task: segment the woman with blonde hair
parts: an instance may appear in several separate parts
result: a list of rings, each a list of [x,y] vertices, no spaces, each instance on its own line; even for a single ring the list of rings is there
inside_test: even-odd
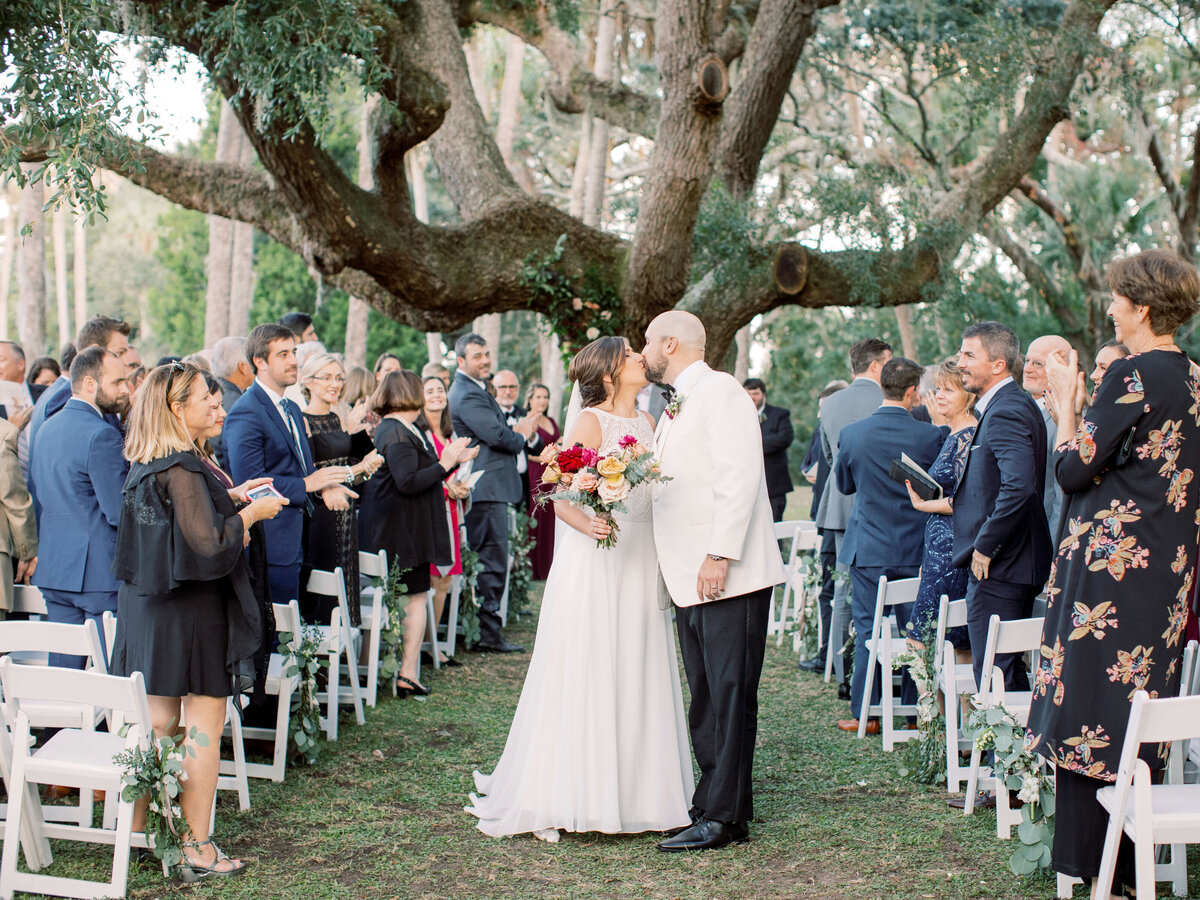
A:
[[[216,404],[200,368],[176,361],[151,371],[137,396],[126,428],[125,455],[132,465],[124,487],[113,572],[122,583],[118,595],[118,620],[111,670],[120,675],[142,672],[156,736],[182,736],[181,718],[207,741],[189,739],[180,802],[186,833],[177,877],[189,882],[244,873],[245,864],[222,853],[211,840],[210,817],[219,767],[219,748],[228,697],[251,686],[259,632],[259,609],[251,589],[244,549],[254,522],[274,517],[287,500],[269,497],[248,501],[247,491],[271,481],[262,477],[235,487],[198,453],[197,440],[211,431]],[[144,828],[145,806],[135,815],[135,828]]]
[[[351,488],[371,477],[382,463],[363,424],[366,404],[360,400],[344,420],[338,409],[345,383],[344,369],[338,356],[326,353],[311,355],[301,368],[299,381],[306,403],[303,409],[304,422],[315,466],[345,469],[345,489],[314,496],[305,552],[307,566],[328,571],[341,567],[346,588],[351,626],[361,625],[358,555],[359,546],[357,524],[358,494]],[[302,591],[302,612],[307,621],[328,622],[337,599],[325,596],[313,597]]]

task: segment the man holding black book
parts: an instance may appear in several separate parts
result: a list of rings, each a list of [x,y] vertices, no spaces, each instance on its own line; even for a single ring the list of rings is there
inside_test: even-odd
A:
[[[917,391],[923,368],[906,358],[892,358],[881,370],[882,404],[872,415],[841,430],[834,474],[839,491],[856,498],[837,562],[850,567],[852,618],[860,643],[871,634],[879,579],[884,576],[890,580],[917,576],[922,559],[926,514],[913,509],[905,485],[889,476],[893,463],[904,454],[920,468],[927,469],[938,458],[947,430],[914,419],[909,412],[920,400]],[[852,718],[836,723],[842,731],[857,731],[864,708],[877,701],[881,678],[876,675],[872,698],[863,698],[869,654],[856,652],[851,694]],[[879,733],[879,722],[868,723],[867,733]],[[897,610],[898,618],[907,620],[908,611],[902,607]]]

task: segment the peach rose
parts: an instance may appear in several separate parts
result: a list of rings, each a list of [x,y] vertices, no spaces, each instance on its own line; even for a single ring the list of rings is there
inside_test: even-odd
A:
[[[627,468],[626,463],[617,457],[607,457],[601,461],[597,467],[598,473],[609,481],[615,481],[623,478],[623,474]]]
[[[623,475],[616,480],[605,479],[600,485],[597,492],[599,497],[603,502],[611,504],[625,500],[629,495],[631,487]]]
[[[578,473],[575,477],[573,485],[574,489],[587,493],[595,490],[600,480],[596,474],[589,471],[585,470]]]

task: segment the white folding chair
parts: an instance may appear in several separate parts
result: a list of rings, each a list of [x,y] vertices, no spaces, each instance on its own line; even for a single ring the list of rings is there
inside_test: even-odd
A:
[[[341,704],[353,705],[357,724],[362,725],[365,721],[359,677],[359,649],[362,638],[361,630],[350,626],[350,622],[343,570],[337,566],[332,572],[315,569],[309,575],[307,589],[310,594],[336,597],[339,605],[332,611],[329,626],[316,626],[322,637],[322,652],[328,655],[327,691],[323,692],[326,703],[325,730],[329,740],[336,741],[338,732],[338,712]],[[343,687],[341,673],[341,657],[345,658],[348,689]]]
[[[785,579],[783,584],[777,612],[775,591],[772,592],[767,631],[768,636],[775,635],[778,647],[781,643],[791,594],[793,590],[793,578],[798,566],[798,537],[802,526],[798,519],[774,523],[775,541],[789,541],[790,548],[785,568]]]
[[[1200,738],[1200,696],[1153,699],[1140,690],[1134,696],[1115,783],[1097,791],[1097,799],[1110,815],[1098,877],[1093,882],[1093,898],[1109,898],[1122,832],[1134,843],[1137,896],[1155,897],[1157,881],[1171,881],[1175,895],[1187,896],[1186,844],[1200,843],[1200,785],[1183,783],[1183,742]],[[1154,785],[1148,764],[1137,756],[1141,745],[1174,742],[1168,757],[1166,784]],[[1155,864],[1155,845],[1170,845],[1169,861]]]
[[[376,553],[359,552],[359,571],[361,575],[381,579],[381,584],[370,589],[362,589],[360,603],[361,627],[363,634],[363,648],[359,658],[358,671],[361,678],[365,679],[364,700],[366,706],[374,708],[377,702],[380,652],[382,628],[390,621],[386,605],[382,599],[387,588],[389,574],[386,551],[381,549]]]
[[[972,751],[972,742],[962,736],[963,722],[961,697],[974,695],[978,691],[971,663],[958,663],[953,645],[944,638],[949,629],[967,625],[966,599],[951,601],[944,594],[940,601],[936,632],[938,653],[937,683],[944,696],[947,793],[958,793],[962,782],[968,778],[969,766],[962,763],[960,753]]]
[[[16,665],[8,658],[0,660],[0,682],[13,714],[13,754],[4,845],[0,863],[0,898],[12,898],[14,891],[82,898],[121,897],[125,895],[131,846],[146,846],[145,837],[132,834],[133,804],[120,798],[122,771],[112,757],[123,750],[148,746],[153,733],[143,680],[139,672],[125,679],[92,671]],[[31,826],[35,844],[44,837],[113,845],[111,877],[108,883],[17,871],[19,836]],[[78,787],[82,793],[103,789],[117,806],[116,830],[74,825],[44,823],[40,818],[40,806],[27,787],[34,784],[57,784]],[[31,721],[25,707],[72,703],[107,709],[120,716],[128,728],[124,737],[112,732],[98,732],[72,728],[61,729],[36,750],[32,748]]]
[[[1032,701],[1032,692],[1009,692],[1005,690],[1003,672],[994,665],[996,654],[1016,654],[1041,651],[1044,617],[1003,621],[994,614],[990,619],[982,666],[983,680],[979,694],[981,708],[1003,705],[1021,725],[1027,721]],[[988,767],[981,766],[982,753],[978,748],[972,747],[964,810],[964,816],[973,814],[976,795],[981,786],[994,789],[996,794],[997,836],[1007,840],[1011,835],[1011,828],[1021,822],[1020,813],[1011,809],[1007,787],[995,777]],[[988,769],[987,775],[981,775],[981,769]]]
[[[895,692],[901,681],[902,673],[893,668],[893,660],[907,648],[902,624],[897,621],[894,606],[915,603],[921,578],[901,579],[889,582],[885,576],[879,580],[871,637],[858,643],[856,654],[866,651],[868,655],[862,709],[859,719],[858,738],[864,738],[869,717],[878,716],[882,719],[883,749],[887,752],[893,751],[895,743],[901,743],[918,736],[916,731],[895,732],[893,718],[897,715],[916,715],[916,704],[903,704],[896,702]],[[882,667],[881,699],[878,704],[870,703],[877,664]]]
[[[800,652],[809,606],[816,603],[816,595],[812,593],[812,584],[806,577],[805,564],[820,566],[819,554],[821,538],[814,528],[802,527],[808,523],[801,522],[801,526],[793,541],[793,552],[796,556],[794,564],[789,567],[788,579],[785,585],[785,595],[790,591],[790,607],[785,601],[783,612],[785,629],[791,622],[793,652]],[[818,644],[821,636],[820,614],[817,614]]]
[[[1179,696],[1193,696],[1200,695],[1200,643],[1194,640],[1188,643],[1184,650]],[[1184,782],[1189,783],[1200,783],[1200,739],[1188,740],[1184,762]]]
[[[279,648],[285,652],[271,653],[264,688],[266,694],[277,698],[275,727],[242,726],[241,730],[244,738],[273,742],[272,762],[268,764],[251,762],[244,763],[247,777],[264,778],[277,783],[285,781],[291,706],[293,697],[299,689],[300,675],[286,675],[286,648]],[[293,599],[287,604],[273,603],[273,610],[277,630],[295,635],[295,639],[299,640],[302,625],[297,601]],[[222,760],[221,775],[236,774],[235,767]]]
[[[30,615],[34,621],[43,620],[47,615],[47,610],[44,598],[39,589],[35,586],[17,583],[13,585],[13,608],[11,613]],[[49,650],[16,650],[14,660],[26,664],[48,665]]]

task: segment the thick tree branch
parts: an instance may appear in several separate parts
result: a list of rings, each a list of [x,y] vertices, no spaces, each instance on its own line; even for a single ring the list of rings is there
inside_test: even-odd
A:
[[[1179,217],[1179,226],[1182,244],[1181,250],[1186,258],[1195,263],[1200,255],[1198,251],[1198,227],[1200,227],[1200,124],[1199,122],[1193,132],[1192,165],[1187,189],[1184,195],[1182,213]]]
[[[1083,268],[1086,253],[1077,228],[1063,207],[1054,200],[1044,188],[1029,176],[1023,176],[1019,181],[1014,194],[1025,197],[1050,218],[1061,233],[1065,246],[1077,269]]]

